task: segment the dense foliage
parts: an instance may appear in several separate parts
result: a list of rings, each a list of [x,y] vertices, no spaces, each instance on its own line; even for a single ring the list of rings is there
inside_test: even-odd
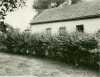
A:
[[[7,14],[7,12],[11,12],[12,11],[16,8],[23,6],[25,3],[25,1],[23,0],[0,0],[0,19],[4,19]]]
[[[35,55],[44,57],[48,57],[58,59],[65,62],[69,64],[72,64],[78,66],[83,64],[86,65],[93,65],[97,64],[98,60],[98,41],[93,35],[82,33],[78,33],[72,32],[74,33],[68,33],[64,35],[60,36],[62,35],[56,35],[58,34],[52,35],[40,34],[38,33],[32,34],[29,32],[25,32],[19,33],[21,32],[12,31],[14,32],[9,32],[4,36],[0,36],[1,37],[0,42],[1,46],[5,46],[4,47],[0,49],[3,49],[1,50],[6,52],[13,53],[27,55]]]
[[[46,9],[53,8],[61,6],[65,4],[66,5],[79,3],[78,2],[86,1],[84,0],[34,0],[34,3],[33,8],[35,9],[39,12],[40,12]]]

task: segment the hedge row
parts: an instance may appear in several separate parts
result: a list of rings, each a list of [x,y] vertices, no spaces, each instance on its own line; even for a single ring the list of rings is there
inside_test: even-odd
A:
[[[30,55],[35,55],[45,57],[55,58],[61,60],[62,60],[69,64],[79,65],[83,64],[92,65],[90,64],[95,64],[97,63],[99,58],[98,53],[98,41],[93,35],[82,33],[74,33],[76,32],[71,33],[67,33],[63,35],[59,35],[57,34],[53,35],[49,35],[36,33],[37,34],[32,34],[29,32],[25,32],[21,33],[16,31],[14,32],[9,32],[5,35],[0,35],[1,39],[0,37],[0,43],[2,47],[3,45],[3,49],[1,46],[2,51],[13,53],[19,54]]]

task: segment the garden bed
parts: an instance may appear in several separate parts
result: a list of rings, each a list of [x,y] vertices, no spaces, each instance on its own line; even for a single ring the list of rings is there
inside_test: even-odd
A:
[[[29,32],[22,32],[22,33],[14,31],[15,32],[8,32],[6,35],[6,37],[2,35],[0,40],[0,44],[4,46],[4,49],[2,49],[2,52],[12,53],[16,54],[36,56],[43,57],[47,57],[51,58],[58,59],[65,62],[65,63],[77,66],[85,65],[89,66],[94,65],[92,66],[98,68],[99,57],[100,57],[99,55],[100,53],[99,54],[98,40],[93,34],[79,33],[74,33],[76,32],[71,33],[67,33],[63,35],[56,35],[58,34],[53,35],[49,35],[36,33],[37,34],[32,34]]]

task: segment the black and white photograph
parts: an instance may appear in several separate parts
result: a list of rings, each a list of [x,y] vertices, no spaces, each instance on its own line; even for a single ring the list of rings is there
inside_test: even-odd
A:
[[[100,77],[100,0],[0,0],[0,77]]]

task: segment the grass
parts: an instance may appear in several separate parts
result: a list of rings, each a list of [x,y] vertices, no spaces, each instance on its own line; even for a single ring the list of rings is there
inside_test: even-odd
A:
[[[68,65],[64,63],[53,60],[47,59],[44,58],[44,59],[39,58],[35,57],[31,57],[33,58],[29,57],[16,55],[13,55],[5,53],[0,53],[0,76],[25,76],[40,77],[81,77],[79,76],[84,77],[99,77],[99,72],[87,69],[88,68],[77,68],[73,66]]]

